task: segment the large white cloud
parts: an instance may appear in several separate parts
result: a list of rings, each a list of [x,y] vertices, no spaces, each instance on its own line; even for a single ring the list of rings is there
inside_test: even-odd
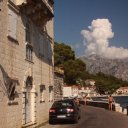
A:
[[[91,26],[88,27],[88,30],[82,30],[81,33],[83,36],[85,40],[86,50],[85,48],[85,53],[87,56],[92,54],[96,54],[109,58],[113,59],[117,58],[121,59],[122,58],[127,58],[128,56],[128,49],[124,49],[123,47],[118,48],[114,46],[109,47],[109,39],[113,38],[114,37],[114,33],[112,31],[112,26],[108,19],[97,19],[92,21]]]

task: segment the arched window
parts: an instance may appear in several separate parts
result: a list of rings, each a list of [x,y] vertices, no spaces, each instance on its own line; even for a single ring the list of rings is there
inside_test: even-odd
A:
[[[26,88],[32,88],[33,80],[34,79],[30,76],[28,76],[26,80]]]

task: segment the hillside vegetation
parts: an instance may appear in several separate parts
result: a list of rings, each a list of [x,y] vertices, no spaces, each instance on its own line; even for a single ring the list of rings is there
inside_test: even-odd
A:
[[[82,60],[75,57],[75,53],[70,46],[66,45],[67,44],[55,42],[54,49],[54,56],[55,62],[54,60],[54,65],[58,67],[63,67],[64,71],[64,82],[68,85],[78,85],[78,84],[83,86],[87,86],[85,82],[88,79],[92,79],[96,81],[95,85],[96,85],[97,92],[99,92],[101,94],[105,94],[112,93],[118,88],[121,86],[123,86],[128,85],[128,82],[122,80],[115,77],[111,75],[105,75],[104,73],[98,72],[94,74],[93,73],[89,73],[89,71],[86,71],[86,62],[83,62]]]

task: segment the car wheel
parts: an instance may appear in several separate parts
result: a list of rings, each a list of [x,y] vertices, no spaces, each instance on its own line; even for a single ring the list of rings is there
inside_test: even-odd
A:
[[[49,124],[54,124],[54,121],[50,119],[49,122]]]
[[[76,117],[76,120],[75,118],[74,123],[78,123],[78,117]]]

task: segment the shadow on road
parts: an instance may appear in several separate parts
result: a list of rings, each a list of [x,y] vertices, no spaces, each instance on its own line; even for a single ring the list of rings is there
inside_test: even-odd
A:
[[[66,125],[71,124],[75,124],[74,121],[66,121],[68,120],[64,121],[65,120],[61,121],[55,121],[55,122],[51,124],[51,123],[48,124],[52,125]]]

